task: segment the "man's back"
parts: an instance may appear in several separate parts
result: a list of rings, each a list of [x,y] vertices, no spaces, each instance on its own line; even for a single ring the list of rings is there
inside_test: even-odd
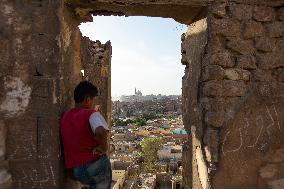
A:
[[[77,107],[79,108],[74,108],[66,112],[62,117],[60,123],[60,127],[64,148],[65,162],[66,168],[73,168],[81,165],[88,162],[97,160],[100,157],[97,155],[92,153],[92,151],[100,142],[95,138],[90,126],[89,121],[89,116],[96,111],[87,108]]]
[[[60,130],[64,149],[65,161],[65,165],[71,177],[83,184],[88,185],[90,189],[110,189],[111,187],[112,177],[111,164],[107,155],[108,145],[108,136],[109,128],[104,118],[99,113],[94,110],[95,104],[95,98],[98,94],[97,88],[91,83],[87,81],[82,81],[75,87],[74,94],[75,108],[65,112],[60,121]]]

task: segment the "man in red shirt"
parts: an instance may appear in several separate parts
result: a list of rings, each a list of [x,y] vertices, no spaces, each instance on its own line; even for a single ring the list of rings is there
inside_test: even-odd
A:
[[[75,107],[64,113],[60,121],[60,130],[64,148],[65,164],[66,167],[69,171],[74,179],[79,181],[83,184],[88,185],[90,189],[110,189],[112,180],[110,160],[107,156],[108,145],[107,147],[108,132],[109,130],[107,123],[100,113],[95,110],[94,107],[95,97],[97,96],[98,92],[97,88],[91,83],[87,81],[83,81],[75,88],[74,93]]]

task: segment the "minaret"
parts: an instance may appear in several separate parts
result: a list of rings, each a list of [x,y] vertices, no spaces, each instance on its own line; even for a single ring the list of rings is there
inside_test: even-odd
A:
[[[137,93],[136,87],[135,86],[135,96]]]

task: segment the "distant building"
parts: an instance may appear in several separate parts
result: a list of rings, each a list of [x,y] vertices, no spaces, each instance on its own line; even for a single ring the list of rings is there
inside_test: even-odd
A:
[[[126,172],[128,171],[122,170],[112,170],[112,189],[119,189],[123,188],[124,183],[128,173]]]
[[[141,91],[139,90],[137,91],[135,87],[135,95],[138,96],[143,96]]]
[[[178,161],[182,159],[182,146],[180,145],[166,145],[160,150],[158,150],[158,159],[160,160],[164,160],[169,161],[174,159],[174,160]]]

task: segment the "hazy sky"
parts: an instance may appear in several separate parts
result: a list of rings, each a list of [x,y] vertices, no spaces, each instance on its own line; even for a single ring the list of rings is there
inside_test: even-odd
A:
[[[134,94],[135,87],[140,90],[143,94],[181,94],[182,77],[184,73],[184,67],[181,63],[181,34],[186,31],[186,26],[176,22],[172,19],[145,17],[94,17],[94,22],[90,22],[81,24],[80,29],[83,35],[88,37],[92,40],[99,40],[103,43],[110,40],[112,44],[112,61],[111,65],[112,77],[112,96],[115,97],[125,94],[127,95]]]

